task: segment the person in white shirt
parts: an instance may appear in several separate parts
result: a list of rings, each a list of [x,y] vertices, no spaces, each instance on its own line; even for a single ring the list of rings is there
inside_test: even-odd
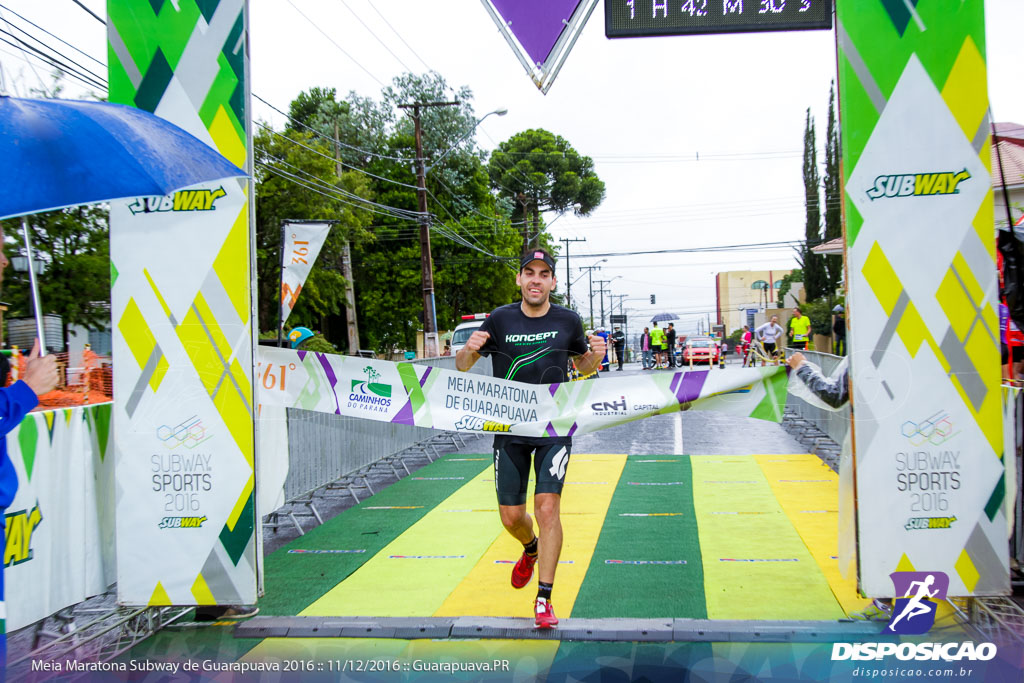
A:
[[[778,323],[778,316],[772,316],[771,320],[756,329],[757,338],[761,341],[767,353],[773,356],[777,353],[777,340],[782,337],[785,333],[783,329]]]

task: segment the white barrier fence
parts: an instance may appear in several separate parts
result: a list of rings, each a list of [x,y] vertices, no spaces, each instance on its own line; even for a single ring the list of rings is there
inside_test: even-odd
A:
[[[6,629],[12,631],[35,622],[59,610],[106,591],[116,580],[114,529],[115,492],[111,430],[111,404],[102,404],[32,413],[6,436],[8,453],[18,475],[19,487],[14,500],[6,512],[4,567],[7,618]]]

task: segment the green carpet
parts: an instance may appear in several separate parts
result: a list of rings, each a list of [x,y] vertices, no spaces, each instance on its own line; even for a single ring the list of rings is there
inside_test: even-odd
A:
[[[597,546],[571,615],[580,618],[657,618],[661,617],[706,618],[703,570],[693,503],[691,465],[687,456],[645,456],[628,457],[612,499]]]
[[[327,593],[428,513],[434,507],[492,464],[489,456],[451,456],[439,460],[388,487],[357,506],[315,528],[269,555],[265,559],[265,596],[259,603],[262,615],[296,615]],[[358,553],[297,553],[303,551],[364,550]]]

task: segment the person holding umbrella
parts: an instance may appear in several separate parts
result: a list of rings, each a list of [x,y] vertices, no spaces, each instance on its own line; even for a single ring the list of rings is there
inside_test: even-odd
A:
[[[24,377],[8,387],[0,388],[0,433],[4,438],[0,439],[0,528],[4,528],[6,518],[5,511],[14,499],[18,486],[17,474],[7,452],[6,435],[19,425],[29,411],[38,405],[38,396],[53,390],[58,383],[58,374],[54,355],[40,356],[40,340],[36,339],[29,357]],[[0,227],[0,285],[3,279],[3,271],[9,263],[3,251],[3,231]],[[6,666],[6,634],[0,625],[0,666]],[[4,607],[4,588],[2,570],[0,570],[0,610]]]

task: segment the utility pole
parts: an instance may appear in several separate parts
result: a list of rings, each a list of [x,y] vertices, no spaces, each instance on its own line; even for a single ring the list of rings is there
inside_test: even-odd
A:
[[[605,290],[604,286],[611,282],[611,280],[598,280],[599,285],[602,285],[599,291],[600,299],[600,309],[601,313],[600,324],[603,328],[605,319],[605,312],[604,303],[603,299]]]
[[[566,278],[566,299],[567,307],[572,308],[571,297],[571,284],[570,269],[569,248],[569,244],[573,242],[583,242],[587,240],[584,238],[560,238],[558,241],[565,243]]]
[[[397,106],[402,109],[411,109],[415,133],[417,191],[420,228],[422,286],[424,303],[423,307],[424,357],[435,357],[439,355],[431,249],[430,242],[430,220],[428,212],[425,179],[425,163],[422,146],[422,132],[420,110],[427,107],[458,106],[460,101],[401,104]]]
[[[585,269],[588,270],[588,274],[590,313],[590,328],[592,329],[594,325],[593,291],[593,284],[592,273],[594,269],[601,269],[601,265],[593,265],[591,266],[586,266],[581,268],[581,270]]]
[[[350,243],[347,236],[343,243],[341,258],[341,270],[345,283],[345,293],[348,349],[349,355],[358,355],[359,347],[359,341],[357,315],[355,299]],[[340,180],[343,169],[340,152],[340,139],[337,112],[335,112],[333,126],[335,149],[336,175]]]

